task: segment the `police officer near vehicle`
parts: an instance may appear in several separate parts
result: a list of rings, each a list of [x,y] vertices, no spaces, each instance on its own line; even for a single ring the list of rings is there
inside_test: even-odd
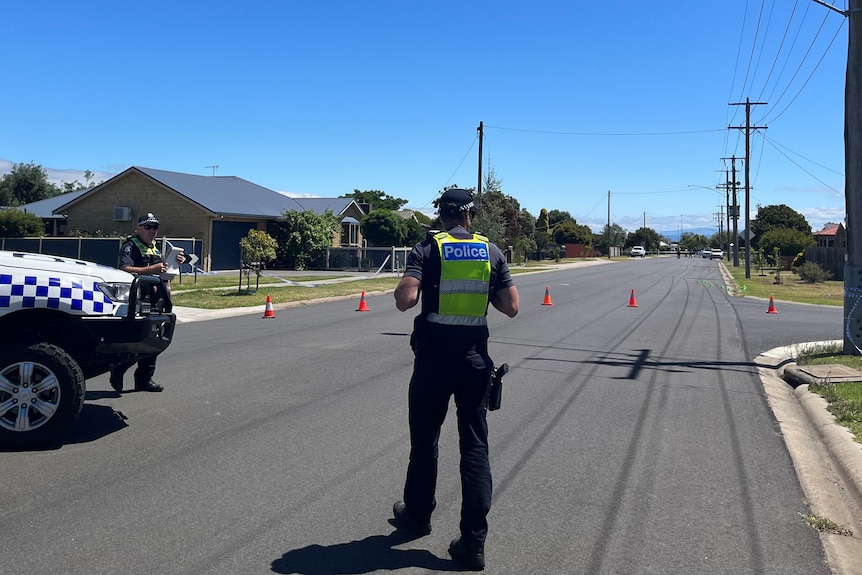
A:
[[[160,224],[156,216],[152,213],[147,213],[139,218],[136,228],[136,235],[129,238],[122,245],[120,251],[120,263],[119,268],[127,272],[138,275],[151,275],[158,276],[167,271],[168,267],[164,260],[155,240]],[[160,392],[165,388],[151,380],[155,372],[157,354],[153,354],[138,361],[134,375],[135,391]],[[136,363],[130,362],[118,366],[112,369],[110,375],[110,386],[119,393],[123,390],[123,377],[126,371]],[[186,260],[182,254],[177,254],[176,259],[177,264],[182,264]]]
[[[486,315],[489,303],[511,318],[519,312],[519,298],[502,251],[485,237],[468,231],[477,211],[470,191],[454,187],[446,190],[435,203],[445,231],[417,244],[407,258],[405,272],[394,293],[397,310],[406,311],[421,301],[421,313],[415,318],[411,344],[415,357],[408,395],[409,423],[411,446],[403,497],[393,505],[393,525],[414,535],[425,535],[431,532],[430,517],[436,506],[435,494],[440,430],[446,416],[450,398],[454,395],[458,422],[462,494],[460,536],[451,542],[448,553],[469,569],[484,569],[484,548],[487,532],[487,515],[491,507],[492,483],[488,454],[488,429],[486,419],[489,387],[493,366],[487,347],[489,334]]]

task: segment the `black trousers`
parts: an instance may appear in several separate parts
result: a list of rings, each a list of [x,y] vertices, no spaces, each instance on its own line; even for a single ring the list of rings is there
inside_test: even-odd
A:
[[[117,379],[122,380],[125,372],[137,363],[137,367],[134,373],[134,381],[136,387],[144,386],[150,381],[155,373],[157,354],[145,357],[137,362],[130,362],[119,365],[111,370],[111,380]]]
[[[438,446],[441,427],[447,414],[450,398],[454,395],[459,436],[462,499],[460,529],[466,544],[483,546],[487,533],[487,515],[490,509],[492,494],[492,480],[488,454],[487,400],[489,383],[493,364],[487,353],[487,339],[472,342],[435,342],[435,346],[418,345],[409,390],[409,419],[411,447],[404,492],[404,500],[412,515],[418,519],[430,518],[436,504],[435,494],[438,469]]]

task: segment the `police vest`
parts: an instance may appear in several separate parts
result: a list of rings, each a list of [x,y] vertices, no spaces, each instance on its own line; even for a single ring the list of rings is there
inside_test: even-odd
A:
[[[476,234],[470,239],[459,239],[446,232],[440,232],[433,237],[439,252],[441,265],[437,312],[430,312],[426,318],[429,322],[448,325],[475,326],[487,326],[486,316],[489,297],[489,287],[491,272],[489,241],[486,237]]]
[[[153,246],[146,246],[136,235],[130,239],[138,249],[144,261],[148,266],[158,262],[162,257],[161,253],[154,241]]]

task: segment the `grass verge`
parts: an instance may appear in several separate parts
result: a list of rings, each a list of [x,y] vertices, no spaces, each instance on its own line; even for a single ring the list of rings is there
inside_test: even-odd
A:
[[[250,282],[250,288],[246,288],[245,282],[239,287],[237,278],[233,278],[233,285],[221,285],[220,281],[200,282],[195,287],[179,290],[172,286],[172,300],[174,305],[186,307],[208,309],[221,309],[243,307],[263,306],[267,295],[271,296],[273,304],[352,295],[358,296],[363,292],[370,292],[394,289],[400,279],[396,277],[374,278],[364,278],[332,283],[314,283],[316,279],[301,279],[292,277],[290,281],[304,281],[304,285],[293,285],[282,282],[274,283],[261,283],[256,290],[254,279]],[[205,278],[217,280],[218,276]],[[331,280],[332,276],[325,278]]]
[[[725,267],[731,275],[736,285],[738,295],[767,298],[772,296],[777,300],[823,305],[843,306],[844,281],[829,281],[813,284],[804,282],[791,272],[783,270],[780,275],[781,284],[775,284],[775,274],[771,271],[764,271],[762,275],[758,269],[750,268],[750,277],[746,278],[743,264],[737,267],[723,263]]]
[[[171,284],[172,294],[188,291],[205,289],[228,288],[240,288],[240,280],[238,275],[218,274],[216,275],[198,275],[196,279],[193,275],[184,275],[180,278],[176,278]],[[241,288],[245,290],[247,282],[252,290],[256,284],[265,285],[288,285],[280,279],[270,276],[262,276],[258,283],[253,276],[247,279],[244,275],[241,281]],[[343,278],[349,276],[315,275],[309,273],[308,275],[296,276],[290,276],[290,282],[313,282]]]
[[[776,285],[774,272],[765,272],[761,276],[758,270],[750,269],[750,278],[745,278],[744,266],[735,267],[725,264],[736,285],[736,294],[767,298],[773,296],[775,300],[824,305],[843,305],[844,284],[840,281],[831,281],[815,284],[804,283],[793,273],[785,271],[781,273],[781,283]],[[842,382],[838,383],[809,385],[809,390],[821,396],[827,401],[829,411],[835,416],[836,422],[850,430],[856,442],[862,443],[862,382]],[[845,355],[841,344],[826,344],[801,351],[796,359],[797,365],[819,365],[838,364],[862,371],[862,357],[855,355]]]
[[[828,402],[828,410],[834,415],[836,422],[850,430],[856,442],[862,443],[862,382],[835,382],[837,383],[815,384],[809,385],[809,390],[823,397]],[[798,365],[823,365],[838,364],[857,369],[862,369],[862,357],[853,355],[844,355],[842,344],[826,344],[821,346],[816,346],[800,352],[796,359]]]

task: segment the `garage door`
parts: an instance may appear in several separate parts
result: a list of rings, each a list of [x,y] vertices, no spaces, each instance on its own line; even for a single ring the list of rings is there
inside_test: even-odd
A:
[[[241,252],[239,245],[240,239],[246,237],[250,229],[256,229],[256,224],[251,222],[235,222],[213,221],[212,259],[211,270],[220,270],[239,269]]]

